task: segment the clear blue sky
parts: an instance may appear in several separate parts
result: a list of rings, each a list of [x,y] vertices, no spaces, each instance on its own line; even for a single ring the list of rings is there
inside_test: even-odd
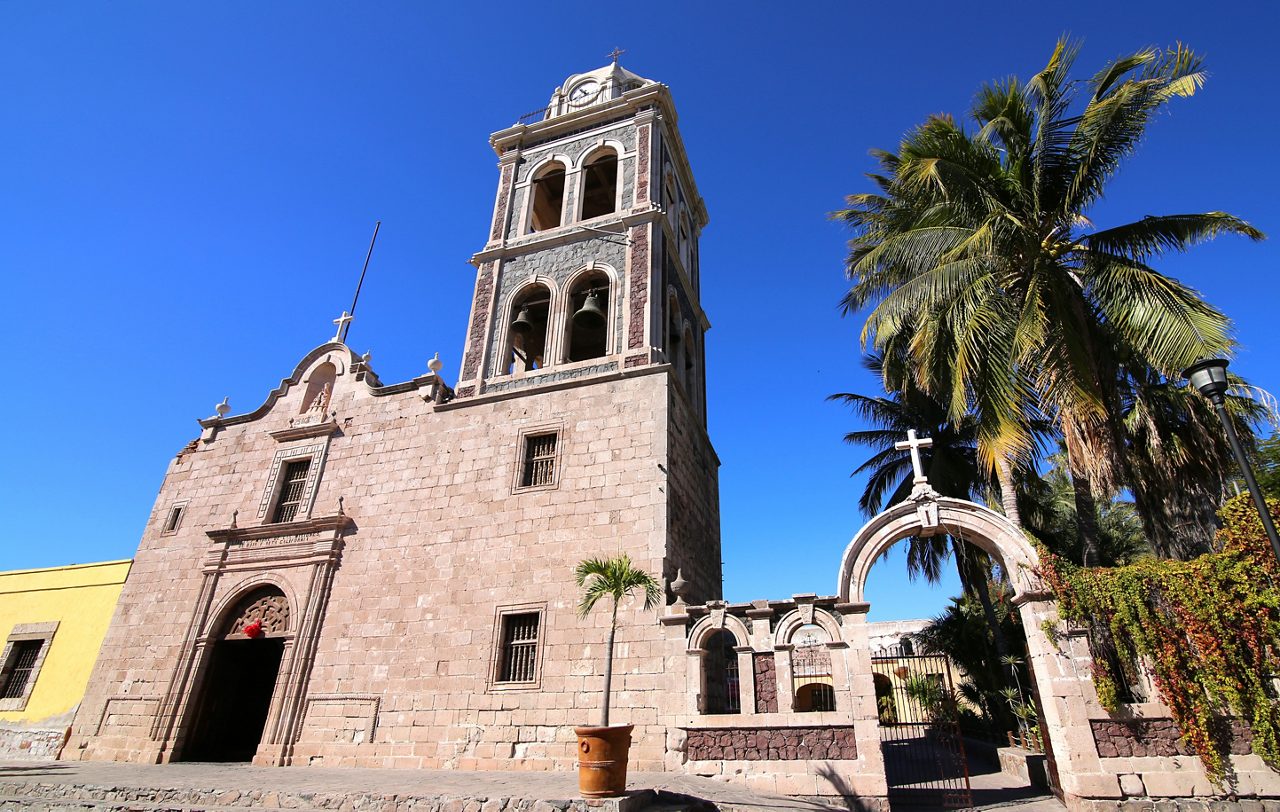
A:
[[[1062,31],[1084,38],[1081,74],[1120,52],[1182,40],[1207,55],[1212,78],[1199,97],[1173,105],[1094,216],[1101,225],[1154,213],[1226,209],[1276,235],[1280,228],[1274,41],[1280,18],[1274,3],[1072,3],[892,4],[850,3],[438,4],[416,3],[142,3],[0,3],[0,249],[9,358],[0,391],[0,504],[5,514],[0,569],[128,557],[135,548],[167,463],[226,395],[236,412],[255,408],[307,350],[331,337],[333,318],[347,306],[375,218],[384,224],[349,341],[389,383],[420,374],[435,351],[456,376],[474,271],[466,259],[482,246],[498,178],[487,135],[542,105],[566,75],[600,66],[614,45],[627,49],[624,66],[671,86],[697,180],[712,217],[702,241],[704,303],[713,324],[707,343],[711,433],[720,457],[726,596],[734,600],[834,591],[840,553],[863,520],[855,505],[862,483],[847,476],[866,454],[839,441],[857,423],[828,393],[878,390],[857,364],[859,320],[840,318],[845,233],[825,217],[850,192],[865,190],[869,147],[893,147],[902,132],[934,111],[962,112],[982,81],[1037,70]],[[1244,349],[1234,367],[1263,387],[1280,390],[1277,237],[1263,244],[1225,240],[1163,265],[1234,317]],[[934,614],[946,592],[905,585],[900,558],[878,568],[869,589],[875,619]]]

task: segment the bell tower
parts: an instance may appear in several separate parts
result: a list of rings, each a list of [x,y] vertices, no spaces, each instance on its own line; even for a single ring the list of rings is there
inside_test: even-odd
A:
[[[493,134],[489,140],[499,158],[497,194],[485,245],[472,259],[477,275],[456,398],[527,397],[554,387],[585,386],[652,374],[668,388],[670,405],[665,440],[669,458],[655,461],[664,472],[681,461],[666,492],[670,516],[701,514],[699,528],[670,528],[664,576],[673,581],[679,569],[697,595],[720,597],[717,461],[706,434],[704,336],[710,325],[700,303],[699,234],[708,221],[677,126],[677,116],[668,87],[622,68],[615,63],[569,77],[554,91],[546,107]],[[705,548],[707,537],[714,537],[714,551]],[[674,483],[676,475],[689,477],[688,483]]]
[[[710,325],[699,302],[698,236],[708,221],[676,125],[676,115],[668,87],[629,72],[616,64],[567,78],[552,94],[549,105],[490,137],[500,162],[498,188],[487,243],[472,259],[478,270],[458,396],[527,388],[564,379],[613,374],[666,362],[700,420],[704,414],[703,336]]]

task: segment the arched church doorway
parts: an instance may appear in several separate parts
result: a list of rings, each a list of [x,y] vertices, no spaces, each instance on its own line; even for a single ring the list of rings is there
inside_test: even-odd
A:
[[[195,708],[182,756],[184,761],[231,762],[251,762],[263,737],[278,679],[289,621],[289,604],[283,592],[275,586],[265,586],[252,591],[236,602],[219,625],[219,631],[209,643],[203,675],[195,699]]]

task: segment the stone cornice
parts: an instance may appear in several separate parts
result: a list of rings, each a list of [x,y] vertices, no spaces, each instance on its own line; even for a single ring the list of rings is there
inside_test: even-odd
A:
[[[336,534],[343,533],[354,526],[354,520],[347,515],[339,514],[333,516],[314,518],[300,521],[241,527],[230,527],[205,531],[209,538],[216,542],[231,544],[254,540],[299,536],[330,531]]]
[[[306,425],[296,426],[281,430],[269,432],[270,436],[279,442],[287,442],[302,439],[331,435],[337,431],[338,427],[336,420],[331,419],[324,422]]]
[[[516,243],[506,240],[487,246],[471,257],[470,263],[476,267],[485,262],[519,256],[560,246],[608,236],[597,231],[581,227],[581,223],[573,223],[565,227],[521,238]],[[614,218],[592,221],[592,228],[606,230],[609,225],[622,225],[626,230],[634,226],[659,221],[663,216],[662,210],[655,205],[645,209],[636,210]],[[617,232],[617,237],[626,238],[626,231]]]
[[[634,113],[646,105],[660,105],[674,122],[676,116],[668,88],[661,83],[652,83],[627,92],[610,101],[528,124],[517,124],[494,133],[490,137],[491,146],[499,156],[508,150],[534,140],[548,140],[562,133],[606,123],[628,112]]]

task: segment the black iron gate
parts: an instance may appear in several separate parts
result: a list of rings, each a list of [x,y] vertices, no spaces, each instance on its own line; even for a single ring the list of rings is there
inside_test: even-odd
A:
[[[908,647],[899,647],[876,653],[871,659],[880,721],[881,743],[891,806],[957,809],[973,806],[963,740],[958,723],[957,704],[949,660],[945,656],[916,654]]]

